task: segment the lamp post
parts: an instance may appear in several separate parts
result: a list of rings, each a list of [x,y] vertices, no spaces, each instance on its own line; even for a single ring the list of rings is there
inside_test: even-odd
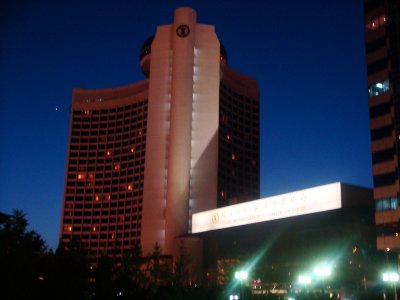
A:
[[[240,300],[244,299],[242,291],[242,283],[244,279],[245,281],[248,277],[248,272],[246,271],[239,271],[235,272],[235,279],[239,280],[240,282]]]
[[[382,274],[382,278],[384,282],[388,282],[392,283],[394,291],[394,300],[397,300],[397,283],[399,280],[399,274],[396,272],[386,272]]]

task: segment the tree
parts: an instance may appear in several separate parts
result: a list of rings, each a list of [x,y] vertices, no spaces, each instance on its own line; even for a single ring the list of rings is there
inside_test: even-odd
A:
[[[94,285],[95,299],[104,300],[113,299],[117,293],[114,285],[113,270],[113,263],[111,259],[103,255],[99,258],[95,272],[95,283]]]
[[[142,254],[141,248],[139,244],[135,244],[131,250],[125,253],[120,262],[115,269],[115,282],[116,288],[120,298],[125,299],[133,299],[131,298],[143,299],[147,298],[146,295],[146,291],[145,287],[147,283],[147,280],[145,272],[143,269],[144,261]]]
[[[147,255],[146,260],[145,271],[147,279],[146,287],[151,298],[156,294],[160,286],[166,287],[167,286],[171,286],[172,282],[171,263],[171,257],[163,255],[162,252],[161,247],[156,243],[152,252]]]
[[[52,272],[52,283],[51,285],[54,298],[61,299],[87,299],[90,292],[89,282],[90,276],[88,259],[84,250],[80,245],[79,240],[73,240],[66,244],[60,243],[55,254]]]
[[[183,242],[181,242],[179,246],[179,255],[176,260],[174,266],[173,281],[174,285],[182,287],[190,285],[189,284],[189,274],[188,267],[190,262],[190,258],[187,253],[184,246]]]
[[[11,216],[2,217],[3,221],[0,225],[0,281],[3,287],[1,290],[2,299],[32,299],[41,293],[44,281],[48,279],[47,272],[44,262],[51,253],[48,252],[44,241],[39,234],[34,231],[27,231],[28,222],[24,213],[19,210],[14,210]]]

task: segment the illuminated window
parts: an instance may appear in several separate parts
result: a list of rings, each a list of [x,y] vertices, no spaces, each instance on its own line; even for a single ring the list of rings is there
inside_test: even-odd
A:
[[[100,200],[100,196],[98,195],[96,195],[95,198],[96,201],[99,201]]]
[[[79,173],[77,176],[78,180],[81,180],[85,179],[85,174],[83,173]]]
[[[129,185],[127,186],[129,187],[127,187],[129,191],[132,191],[133,188],[131,184]]]
[[[385,16],[379,16],[379,17],[371,21],[366,24],[366,31],[370,31],[375,30],[385,25],[385,24],[387,20]]]
[[[227,133],[226,138],[228,141],[231,140],[231,136],[232,135],[228,134]]]
[[[92,229],[93,233],[94,232],[97,230],[95,226],[93,226]]]
[[[131,153],[134,153],[135,151],[135,147],[131,147],[130,150]]]
[[[389,81],[387,80],[383,81],[382,81],[374,83],[370,86],[368,90],[369,94],[369,97],[372,97],[380,95],[389,91]]]
[[[399,206],[399,202],[397,197],[393,197],[389,198],[386,198],[376,201],[376,211],[382,211],[397,210],[398,206]]]
[[[112,151],[108,150],[107,152],[106,150],[106,155],[109,156],[112,154]]]
[[[106,198],[107,200],[111,200],[111,195],[107,195]]]
[[[119,170],[120,168],[120,164],[118,163],[117,162],[114,166],[114,170]]]
[[[231,158],[232,160],[236,160],[236,156],[235,153],[232,153]]]

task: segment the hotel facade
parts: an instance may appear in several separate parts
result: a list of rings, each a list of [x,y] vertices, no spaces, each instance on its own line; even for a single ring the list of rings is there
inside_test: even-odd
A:
[[[399,167],[400,147],[400,0],[365,0],[364,4],[365,16],[365,33],[368,85],[371,141],[372,159],[372,168],[374,187],[374,197],[376,206],[375,219],[377,230],[377,249],[389,252],[399,253],[400,249],[399,228],[400,212],[399,206],[400,188],[400,172]]]
[[[165,255],[177,255],[179,240],[183,241],[190,251],[202,251],[201,239],[191,236],[191,216],[195,213],[259,198],[259,144],[259,94],[256,80],[240,73],[228,66],[226,51],[219,41],[213,25],[197,24],[196,13],[192,8],[180,8],[175,11],[173,24],[157,27],[156,33],[145,42],[140,53],[140,61],[142,72],[147,78],[140,82],[109,89],[74,89],[72,101],[67,162],[60,237],[60,241],[65,244],[77,240],[93,260],[102,255],[121,256],[137,245],[141,246],[144,255],[152,251],[157,243]]]

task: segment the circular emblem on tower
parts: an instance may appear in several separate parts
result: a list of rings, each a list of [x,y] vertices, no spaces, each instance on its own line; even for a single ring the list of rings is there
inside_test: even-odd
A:
[[[184,38],[188,36],[190,32],[190,30],[189,26],[185,24],[182,24],[178,26],[176,30],[176,33],[179,37]]]

